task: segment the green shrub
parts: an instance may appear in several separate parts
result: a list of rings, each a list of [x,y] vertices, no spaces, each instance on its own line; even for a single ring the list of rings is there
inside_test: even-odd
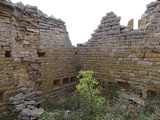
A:
[[[40,116],[39,120],[64,120],[64,111],[57,111],[59,112],[50,113],[50,114],[46,112],[45,112]]]
[[[39,120],[55,120],[53,116],[46,112],[45,112],[40,116]]]
[[[53,115],[52,118],[53,116],[54,120],[64,120],[65,116],[65,115],[64,111],[59,111],[58,113]]]
[[[97,106],[101,106],[103,105],[105,100],[104,97],[100,96],[99,96],[101,92],[99,91],[101,90],[96,89],[95,86],[99,84],[98,81],[97,81],[92,77],[93,75],[93,71],[88,70],[86,71],[80,71],[78,76],[79,80],[79,82],[77,86],[76,84],[76,89],[78,93],[84,100],[84,101],[88,103],[88,104],[93,103]]]
[[[0,116],[0,120],[16,120],[15,116],[5,115],[1,117]]]
[[[113,101],[113,104],[116,98],[117,100],[118,95],[118,91],[119,91],[123,88],[121,86],[116,83],[109,83],[108,85],[107,83],[105,87],[107,88],[105,88],[107,92],[104,94],[106,95],[104,95],[106,100],[110,101],[110,103],[111,105]]]
[[[62,110],[63,108],[63,106],[60,102],[59,104],[59,99],[57,98],[51,98],[53,97],[47,99],[42,102],[42,106],[45,110],[46,111],[51,111],[58,110]]]
[[[80,105],[81,101],[78,95],[77,94],[75,95],[70,97],[65,100],[63,104],[65,110],[75,110],[80,108]]]

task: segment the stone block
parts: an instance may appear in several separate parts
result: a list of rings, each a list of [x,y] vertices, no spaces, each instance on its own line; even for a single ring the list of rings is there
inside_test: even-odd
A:
[[[155,30],[157,26],[156,24],[151,24],[147,26],[148,30]]]
[[[132,18],[128,23],[127,27],[132,30],[134,26],[134,20]]]
[[[3,50],[6,51],[10,51],[11,50],[10,47],[3,47]]]
[[[110,59],[111,58],[115,56],[115,54],[113,52],[109,54]]]
[[[112,18],[108,18],[107,20],[106,18],[106,23],[109,23],[114,21],[114,19]]]
[[[133,35],[142,35],[143,33],[144,32],[139,30],[135,30],[130,33]]]
[[[128,40],[132,39],[132,36],[126,36],[126,40]]]
[[[146,75],[149,73],[145,71],[139,71],[139,74]]]
[[[17,113],[24,109],[26,106],[23,104],[19,104],[14,106],[14,111]]]
[[[128,81],[132,78],[129,76],[121,76],[120,79],[127,81]]]
[[[131,58],[135,58],[136,56],[136,54],[129,54],[128,57]]]
[[[138,61],[138,64],[141,65],[145,65],[149,66],[153,65],[153,62],[145,61]]]
[[[107,13],[106,12],[106,16],[110,16],[116,14],[112,11]]]
[[[106,27],[105,28],[106,32],[107,31],[112,29],[112,27],[110,26]]]
[[[38,70],[40,66],[38,65],[40,64],[30,64],[31,68],[34,70]]]
[[[160,50],[160,45],[155,45],[154,47],[159,50]]]
[[[125,37],[120,37],[120,40],[125,40],[127,38]]]
[[[160,6],[158,5],[157,5],[155,10],[156,12],[160,12]]]
[[[148,20],[149,19],[143,18],[142,18],[138,20],[138,28],[146,28]]]
[[[138,39],[137,35],[132,35],[131,38],[134,39]]]
[[[105,24],[101,24],[97,27],[101,28],[105,27]]]
[[[137,55],[136,56],[140,58],[143,58],[144,57],[144,53],[137,53]]]
[[[106,20],[101,20],[101,23],[104,24],[106,23]]]
[[[102,30],[102,32],[106,31],[106,28],[101,28],[101,30],[99,31],[94,31],[97,32],[101,32]]]
[[[113,21],[115,22],[110,22],[109,24],[110,26],[119,25],[119,22]]]
[[[113,35],[114,34],[114,30],[110,30],[106,33],[109,35]]]
[[[33,100],[28,100],[24,102],[24,105],[35,105],[36,102]]]
[[[114,34],[117,35],[115,34],[120,34],[120,30],[118,29],[116,30],[114,30]]]
[[[152,53],[146,53],[145,56],[147,58],[152,58],[150,57],[154,58],[158,57],[158,54]]]
[[[114,21],[116,22],[120,22],[121,18],[122,17],[117,17],[113,19],[115,20]]]
[[[105,27],[111,27],[109,23],[105,23]]]
[[[120,36],[121,37],[131,36],[131,33],[129,32],[125,32],[127,33],[121,33]]]
[[[120,26],[119,25],[116,25],[112,26],[113,31],[114,30],[116,29],[120,30]]]
[[[159,62],[160,60],[160,58],[148,58],[148,61],[153,62]]]
[[[158,4],[156,2],[152,2],[145,7],[149,8],[154,7]]]
[[[133,77],[137,76],[133,73],[129,73],[129,76]]]

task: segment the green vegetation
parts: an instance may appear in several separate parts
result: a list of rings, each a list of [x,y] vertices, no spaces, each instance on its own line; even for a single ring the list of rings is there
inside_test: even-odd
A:
[[[76,89],[79,95],[84,101],[85,103],[90,104],[94,104],[94,106],[99,107],[103,105],[105,101],[105,98],[101,96],[100,95],[101,91],[95,87],[99,84],[98,81],[97,81],[92,77],[93,73],[93,71],[89,71],[89,70],[87,71],[80,71],[79,75],[78,76],[80,82],[79,83],[76,87]]]
[[[0,117],[0,120],[15,120],[17,119],[13,116],[7,115],[3,115],[5,116]]]
[[[62,110],[63,109],[63,105],[59,102],[56,102],[60,100],[57,98],[51,98],[53,97],[49,98],[44,102],[43,101],[42,105],[45,110],[47,110],[47,112],[49,112],[57,110]]]
[[[44,109],[49,112],[45,112],[41,117],[40,120],[156,120],[160,119],[160,105],[159,107],[160,101],[160,93],[158,90],[151,95],[147,96],[145,96],[148,90],[150,85],[152,85],[151,81],[155,78],[152,74],[144,80],[145,85],[136,86],[133,82],[131,85],[131,90],[127,91],[119,86],[119,85],[115,83],[99,82],[92,77],[93,73],[93,71],[88,70],[86,71],[80,71],[78,76],[79,80],[79,82],[76,87],[76,93],[62,102],[58,102],[58,100],[51,99],[44,102]],[[137,93],[139,92],[142,94],[134,94]]]

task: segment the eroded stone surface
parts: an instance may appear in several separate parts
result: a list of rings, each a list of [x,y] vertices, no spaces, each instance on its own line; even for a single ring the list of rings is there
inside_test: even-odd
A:
[[[154,69],[159,69],[160,61],[160,54],[159,49],[160,43],[159,39],[160,39],[159,33],[160,33],[159,25],[160,15],[159,11],[160,7],[158,0],[147,5],[147,9],[139,21],[139,29],[133,30],[133,20],[129,21],[129,26],[124,26],[120,25],[120,18],[115,13],[111,12],[106,14],[106,16],[102,17],[101,23],[91,36],[93,36],[84,44],[77,45],[77,48],[79,56],[81,65],[84,70],[89,69],[93,70],[96,74],[95,75],[96,78],[108,81],[115,81],[123,84],[130,83],[130,79],[134,79],[134,83],[143,85],[145,77],[149,75]],[[159,80],[160,75],[158,74],[154,79],[152,88],[154,89],[159,88],[160,84],[155,80]]]
[[[40,97],[35,97],[34,91],[37,93],[39,90],[41,93],[41,97],[45,98],[46,97],[54,93],[55,89],[62,88],[66,86],[66,82],[64,82],[64,79],[68,81],[67,83],[72,85],[71,80],[75,77],[77,73],[76,69],[77,61],[77,55],[75,55],[75,47],[73,47],[70,41],[68,33],[66,29],[65,22],[60,19],[57,19],[52,16],[48,16],[38,9],[36,6],[24,5],[21,2],[17,3],[13,3],[7,0],[1,0],[0,3],[0,84],[0,103],[8,103],[8,101],[12,100],[14,101],[14,105],[18,105],[23,102],[23,96],[19,96],[12,98],[11,97],[19,93],[24,94],[32,93],[28,99],[34,99],[35,102],[39,101]],[[18,110],[24,107],[22,106],[17,106]],[[0,109],[6,107],[5,105],[0,107]],[[28,104],[34,103],[30,101]]]

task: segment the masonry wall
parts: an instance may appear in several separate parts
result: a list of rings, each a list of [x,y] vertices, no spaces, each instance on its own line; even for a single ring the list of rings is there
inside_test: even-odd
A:
[[[139,21],[139,28],[135,30],[133,28],[133,20],[129,21],[128,26],[124,26],[120,25],[121,18],[112,12],[106,14],[102,19],[100,24],[93,34],[90,40],[84,44],[78,44],[77,50],[78,50],[79,59],[82,69],[88,69],[93,70],[97,79],[106,81],[117,82],[123,85],[127,88],[129,88],[129,84],[132,78],[136,84],[144,84],[145,77],[152,73],[153,70],[158,70],[158,75],[154,79],[154,84],[152,88],[160,88],[160,1],[157,1],[147,5],[147,9]]]
[[[93,34],[90,40],[84,44],[79,44],[76,49],[71,44],[65,24],[62,20],[49,17],[35,7],[27,5],[25,6],[21,3],[14,4],[6,0],[1,0],[0,3],[0,114],[7,110],[8,99],[18,93],[25,92],[23,91],[31,92],[35,91],[42,98],[52,95],[57,91],[64,89],[66,86],[75,85],[75,78],[77,71],[81,69],[85,70],[88,69],[93,70],[97,79],[114,82],[118,82],[128,88],[132,78],[136,84],[144,84],[144,78],[153,72],[151,71],[157,68],[158,72],[153,81],[154,83],[151,89],[160,88],[160,12],[160,1],[158,0],[147,5],[147,9],[139,21],[139,29],[133,30],[133,21],[131,20],[127,26],[120,25],[121,18],[112,12],[106,14],[102,19],[100,24]]]
[[[5,0],[0,1],[0,113],[6,111],[6,105],[10,97],[25,90],[29,92],[36,91],[42,98],[53,94],[55,90],[64,88],[64,87],[75,83],[76,69],[76,64],[77,58],[75,54],[75,48],[71,44],[65,24],[62,20],[49,17],[35,7],[30,5],[25,6],[21,3],[14,4]]]

